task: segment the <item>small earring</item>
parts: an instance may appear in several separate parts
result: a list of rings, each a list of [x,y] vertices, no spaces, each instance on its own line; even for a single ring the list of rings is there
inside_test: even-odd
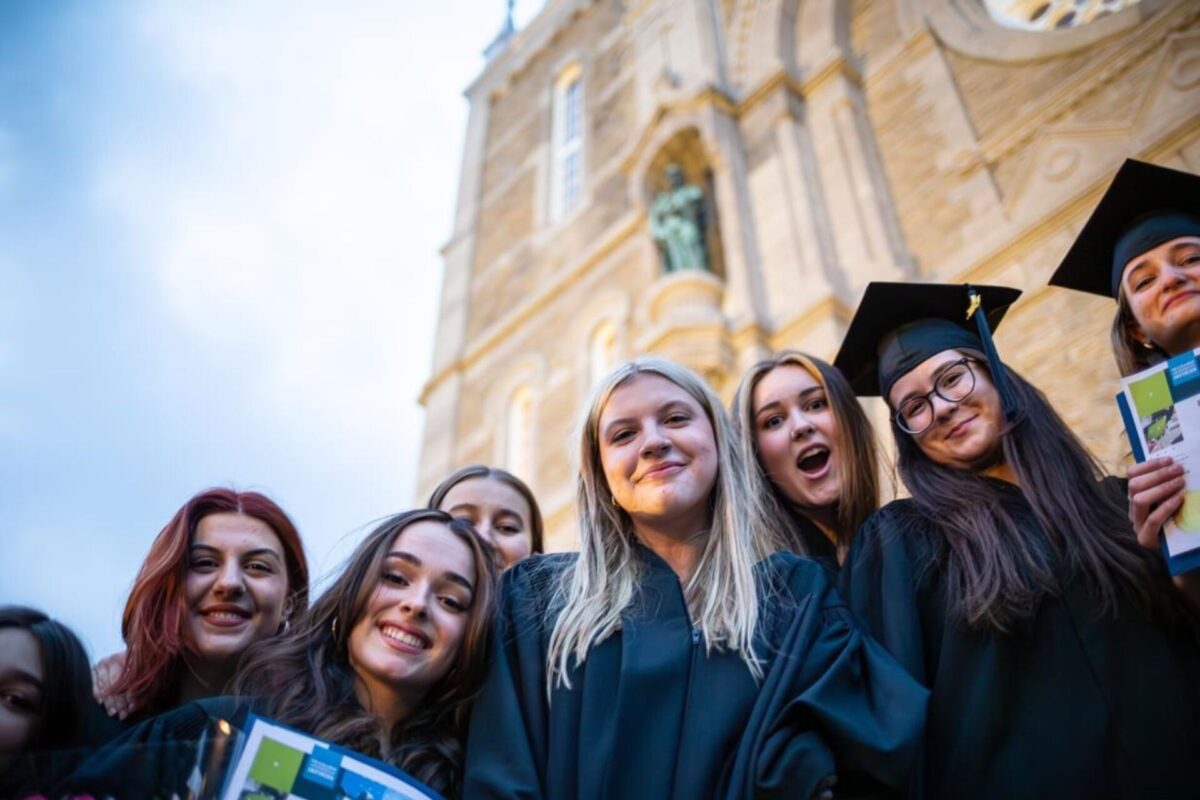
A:
[[[1148,350],[1152,350],[1155,349],[1155,345],[1149,341],[1142,341],[1142,347]]]
[[[610,495],[610,501],[613,506],[619,508],[619,506],[617,500],[614,495]]]
[[[279,631],[279,635],[287,634],[290,629],[290,619],[285,617],[282,621],[281,631]]]
[[[331,625],[331,632],[334,639],[336,640],[337,636],[338,617],[335,615],[332,620]]]

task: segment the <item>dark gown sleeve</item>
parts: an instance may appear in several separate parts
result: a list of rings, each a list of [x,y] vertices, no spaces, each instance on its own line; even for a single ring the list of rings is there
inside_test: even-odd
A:
[[[471,798],[540,798],[545,795],[545,755],[548,751],[548,711],[544,638],[544,597],[555,574],[567,565],[555,556],[523,560],[503,577],[499,614],[492,632],[489,671],[472,713],[467,746],[463,796]]]
[[[932,665],[927,663],[925,642],[929,632],[923,630],[918,594],[921,568],[913,552],[918,549],[914,541],[919,523],[905,501],[895,501],[866,520],[855,537],[839,577],[840,592],[850,610],[869,635],[875,639],[923,685],[930,686]]]
[[[243,728],[246,717],[252,709],[249,701],[232,697],[220,697],[191,703],[144,721],[98,750],[57,788],[55,796],[83,794],[98,797],[149,797],[188,796],[188,780],[202,754],[198,746],[204,735],[220,719],[229,720],[235,728]]]
[[[778,652],[764,682],[736,763],[754,765],[744,775],[735,775],[736,796],[768,798],[812,797],[823,777],[837,772],[840,796],[890,795],[914,792],[929,693],[857,626],[824,571],[812,561],[791,556],[775,556],[787,566],[784,605],[774,611],[784,618],[772,640]]]

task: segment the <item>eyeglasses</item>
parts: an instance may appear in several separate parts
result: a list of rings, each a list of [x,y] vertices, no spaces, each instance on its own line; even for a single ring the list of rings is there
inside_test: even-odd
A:
[[[932,398],[935,395],[950,403],[959,403],[966,399],[972,392],[975,387],[975,375],[970,365],[974,359],[965,357],[953,363],[938,376],[931,391],[921,396],[912,397],[904,401],[894,415],[895,422],[903,430],[911,435],[921,434],[932,426],[935,420]]]

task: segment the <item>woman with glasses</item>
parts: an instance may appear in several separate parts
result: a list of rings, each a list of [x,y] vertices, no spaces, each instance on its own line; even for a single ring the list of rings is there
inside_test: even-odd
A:
[[[870,632],[932,692],[925,753],[926,797],[1077,797],[1168,798],[1196,796],[1195,754],[1200,752],[1200,655],[1197,622],[1165,573],[1160,557],[1139,546],[1126,516],[1124,496],[1114,481],[1104,481],[1096,464],[1040,392],[1001,362],[992,342],[986,312],[995,324],[1020,292],[1003,288],[916,284],[870,284],[836,360],[861,396],[883,396],[891,411],[900,472],[912,497],[887,504],[859,530],[840,576],[843,595]]]

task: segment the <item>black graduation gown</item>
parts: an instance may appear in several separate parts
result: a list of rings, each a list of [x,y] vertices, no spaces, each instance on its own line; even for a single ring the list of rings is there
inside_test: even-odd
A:
[[[472,717],[468,742],[464,796],[472,798],[607,798],[810,797],[820,781],[834,772],[862,770],[874,785],[905,789],[915,769],[927,698],[925,692],[871,640],[860,633],[820,566],[792,554],[777,554],[757,565],[758,577],[773,577],[777,592],[764,607],[772,615],[761,624],[757,647],[766,675],[759,686],[738,654],[717,651],[707,654],[701,636],[692,628],[677,576],[659,557],[638,547],[645,571],[637,596],[618,633],[591,648],[584,663],[571,670],[571,690],[556,686],[548,703],[545,662],[550,629],[545,612],[558,574],[573,564],[574,554],[539,557],[520,563],[505,575],[489,673]]]
[[[841,573],[841,589],[850,606],[872,635],[932,691],[927,732],[924,786],[928,798],[1200,798],[1200,653],[1189,631],[1172,636],[1148,622],[1132,606],[1121,605],[1116,616],[1099,617],[1081,580],[1061,577],[1061,596],[1044,598],[1023,629],[1008,636],[994,631],[972,631],[948,616],[937,557],[940,534],[909,500],[898,500],[869,518],[857,535]],[[996,481],[998,497],[1019,524],[1038,527],[1032,511],[1017,487]]]
[[[824,567],[835,581],[840,569],[837,557],[837,547],[819,527],[800,511],[790,510],[791,530],[804,546],[805,550],[804,554]]]
[[[131,726],[126,732],[99,749],[68,776],[59,780],[54,795],[83,794],[98,797],[151,797],[188,796],[188,781],[198,763],[206,764],[211,752],[211,743],[208,739],[215,731],[218,720],[227,720],[235,729],[243,730],[249,714],[255,711],[261,712],[263,704],[259,700],[233,697],[216,697],[189,703]]]

